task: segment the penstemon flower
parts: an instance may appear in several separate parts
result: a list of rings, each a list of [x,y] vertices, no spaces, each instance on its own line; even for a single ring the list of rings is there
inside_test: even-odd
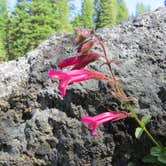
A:
[[[48,72],[48,76],[53,80],[55,79],[60,80],[58,87],[58,89],[61,95],[64,96],[66,95],[66,91],[67,85],[71,84],[75,82],[79,82],[91,79],[106,79],[104,80],[108,79],[103,73],[95,71],[96,70],[87,70],[83,69],[77,70],[66,71],[66,72],[50,69]]]
[[[91,117],[93,116],[83,116],[82,118],[82,122],[87,123],[88,123],[88,126],[91,130],[92,128],[92,134],[93,136],[98,135],[98,133],[96,129],[100,124],[110,121],[115,121],[126,118],[127,117],[131,116],[131,114],[126,112],[115,112],[111,111],[109,112],[105,112],[98,115]]]
[[[98,59],[100,58],[98,57],[100,57],[98,53],[94,52],[88,52],[90,53],[82,54],[79,56],[75,56],[67,58],[59,62],[58,67],[61,68],[67,67],[73,65],[75,66],[72,69],[72,70],[79,69],[83,68],[90,63]]]
[[[77,48],[77,52],[80,53],[87,53],[93,46],[95,42],[95,40],[94,39],[90,39],[80,44],[79,45]]]

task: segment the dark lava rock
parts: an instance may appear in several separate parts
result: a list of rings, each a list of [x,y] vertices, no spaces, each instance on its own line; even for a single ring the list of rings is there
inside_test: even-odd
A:
[[[91,137],[91,131],[86,128],[80,121],[82,115],[95,115],[104,111],[108,108],[113,108],[119,104],[108,95],[106,93],[109,87],[102,81],[91,80],[70,85],[67,90],[67,94],[62,101],[57,89],[57,81],[52,82],[47,75],[48,69],[53,68],[57,69],[57,64],[61,59],[75,54],[75,49],[72,35],[65,35],[63,34],[51,36],[34,50],[16,61],[12,61],[0,64],[0,165],[5,166],[26,166],[30,166],[34,165],[39,166],[57,166],[55,165],[64,166],[86,166],[90,165],[95,166],[109,165],[118,166],[127,166],[131,161],[136,166],[143,166],[141,160],[148,152],[153,144],[144,133],[141,140],[134,139],[134,132],[137,125],[133,119],[128,119],[113,123],[109,122],[99,127],[100,136],[96,137]],[[110,58],[118,58],[122,60],[122,63],[113,65],[113,69],[120,80],[127,95],[132,95],[138,99],[138,103],[133,106],[139,115],[141,116],[148,112],[152,117],[151,121],[147,126],[155,138],[165,144],[166,136],[166,78],[166,8],[160,8],[154,12],[148,13],[122,23],[111,28],[104,28],[97,31],[101,36],[107,48]],[[95,69],[102,70],[107,73],[107,67],[99,68],[100,64],[97,62],[91,65]],[[94,49],[100,50],[97,46]]]

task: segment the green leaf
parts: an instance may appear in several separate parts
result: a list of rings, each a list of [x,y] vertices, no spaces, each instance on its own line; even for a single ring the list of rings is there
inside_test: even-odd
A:
[[[162,154],[165,154],[166,156],[166,147],[163,147],[162,150]]]
[[[151,116],[147,114],[148,115],[144,115],[141,120],[145,125],[150,121],[151,117]]]
[[[152,147],[150,151],[150,154],[153,156],[159,156],[161,153],[161,148],[156,147]]]
[[[135,136],[138,140],[140,138],[143,132],[143,129],[139,127],[137,127],[135,132]]]
[[[123,103],[121,103],[120,107],[122,110],[125,109],[125,104]]]
[[[159,154],[161,155],[157,157],[159,158],[157,158],[159,162],[164,163],[162,164],[166,164],[166,155],[164,154]]]
[[[145,163],[158,163],[157,157],[153,156],[149,154],[150,155],[145,156],[142,161]]]
[[[140,138],[144,130],[140,127],[137,127],[135,132],[135,136],[137,139],[141,139]],[[143,126],[145,126],[150,120],[151,116],[149,115],[144,115],[141,120]]]
[[[158,161],[164,164],[166,164],[166,147],[163,147],[160,154],[157,159],[158,159]]]
[[[134,166],[134,163],[133,162],[129,162],[127,166]]]

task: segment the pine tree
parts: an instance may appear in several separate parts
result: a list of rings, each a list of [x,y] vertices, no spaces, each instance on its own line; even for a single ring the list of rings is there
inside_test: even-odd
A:
[[[79,15],[76,15],[72,21],[72,24],[73,28],[76,27],[83,27],[83,24],[82,17],[79,13]]]
[[[117,18],[117,22],[123,21],[124,20],[128,18],[128,10],[126,4],[124,0],[120,0],[119,2],[118,0],[118,9]]]
[[[70,22],[68,16],[69,18],[69,4],[68,0],[57,0],[53,2],[56,8],[55,13],[57,16],[57,32],[68,32],[72,30],[72,26]],[[49,1],[52,2],[52,0]],[[58,26],[59,24],[59,28]],[[55,23],[55,20],[54,21]]]
[[[107,27],[109,27],[115,24],[116,23],[116,19],[118,10],[118,7],[117,0],[99,0],[96,5],[97,7],[96,22],[96,28]]]
[[[83,0],[82,7],[82,26],[87,28],[91,28],[92,30],[93,26],[93,21],[94,11],[94,7],[93,0]]]
[[[65,0],[57,0],[56,2],[52,0],[43,0],[41,3],[41,0],[36,0],[29,2],[25,1],[27,0],[22,0],[21,2],[17,4],[15,10],[12,14],[10,18],[9,25],[10,23],[10,30],[9,34],[10,38],[9,49],[10,47],[9,59],[12,59],[19,56],[23,56],[24,54],[32,49],[33,49],[43,40],[48,37],[49,34],[56,32],[63,32],[70,31],[71,29],[71,25],[68,19],[68,11],[69,7],[67,2],[69,1]]]
[[[143,14],[143,13],[151,11],[150,6],[146,6],[142,3],[137,3],[136,8],[136,16]]]
[[[6,28],[7,12],[7,1],[5,0],[1,0],[0,3],[0,60],[2,60],[6,59],[6,55],[5,44],[6,32],[5,34]]]

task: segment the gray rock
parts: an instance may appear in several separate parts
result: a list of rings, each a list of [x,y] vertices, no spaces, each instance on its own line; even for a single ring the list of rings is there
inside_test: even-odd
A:
[[[0,72],[1,76],[0,81],[0,165],[5,166],[15,165],[20,166],[30,165],[47,166],[52,166],[61,165],[65,166],[90,165],[99,166],[103,165],[126,166],[129,162],[133,162],[137,166],[143,166],[141,159],[146,155],[153,144],[152,144],[144,133],[141,140],[134,139],[134,132],[137,125],[133,119],[122,120],[115,123],[108,122],[99,127],[100,136],[92,138],[91,133],[80,120],[82,115],[95,115],[104,111],[108,108],[112,109],[120,103],[111,97],[106,93],[109,87],[105,82],[93,80],[73,84],[68,86],[67,93],[63,100],[59,94],[57,89],[58,81],[51,81],[46,74],[51,67],[57,69],[57,64],[61,59],[75,54],[75,48],[72,35],[58,34],[60,35],[52,35],[32,52],[27,53],[25,57],[12,61],[0,64]],[[161,8],[153,12],[144,14],[133,19],[130,19],[111,28],[104,28],[97,31],[101,36],[106,46],[110,58],[118,58],[122,60],[122,63],[113,65],[114,72],[120,80],[127,95],[135,96],[138,100],[138,104],[133,105],[138,114],[143,115],[148,112],[152,117],[151,122],[146,126],[156,138],[165,144],[166,134],[166,79],[166,8]],[[99,68],[100,63],[96,61],[91,67],[108,73],[107,67]],[[97,46],[94,49],[101,51]]]

